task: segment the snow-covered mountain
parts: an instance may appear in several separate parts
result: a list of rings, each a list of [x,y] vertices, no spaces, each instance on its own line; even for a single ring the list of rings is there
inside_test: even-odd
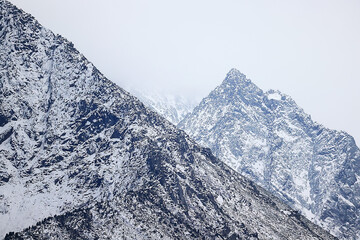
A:
[[[104,77],[87,59],[74,48],[72,43],[44,28],[32,17],[4,0],[0,0],[0,198],[0,238],[7,234],[5,239],[121,239],[231,239],[334,239],[329,234],[303,217],[266,191],[244,178],[213,156],[210,150],[199,146],[182,131],[147,107],[134,97]]]
[[[227,75],[223,83],[210,93],[178,126],[183,129],[198,142],[203,145],[211,148],[215,155],[236,170],[279,197],[291,206],[300,210],[306,216],[338,236],[347,239],[360,239],[360,152],[352,137],[346,133],[328,129],[315,122],[288,96],[278,91],[272,91],[264,92],[237,70],[233,68]]]
[[[147,106],[159,113],[175,125],[179,123],[187,114],[191,112],[198,103],[198,102],[192,100],[181,96],[167,94],[156,92],[150,92],[140,91],[129,89],[129,92],[133,94],[137,97]]]

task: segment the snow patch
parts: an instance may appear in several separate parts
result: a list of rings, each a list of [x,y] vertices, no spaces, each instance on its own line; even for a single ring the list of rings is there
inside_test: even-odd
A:
[[[285,141],[288,142],[292,142],[298,139],[296,138],[298,137],[295,137],[288,133],[283,130],[279,130],[281,131],[275,131],[275,133]]]
[[[224,201],[225,200],[221,197],[223,196],[218,195],[216,201],[220,204],[218,205],[222,205]]]
[[[282,97],[278,92],[273,92],[275,93],[271,93],[267,96],[269,100],[275,100],[280,101]]]
[[[253,169],[257,172],[261,174],[264,172],[265,166],[264,162],[260,161],[258,161],[253,165]]]

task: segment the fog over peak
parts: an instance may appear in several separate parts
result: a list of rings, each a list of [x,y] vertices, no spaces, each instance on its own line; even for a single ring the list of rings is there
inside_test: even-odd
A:
[[[228,71],[233,68],[238,69],[263,90],[277,89],[293,98],[316,121],[334,129],[347,131],[360,143],[360,116],[359,73],[360,58],[360,2],[355,0],[345,1],[302,1],[298,2],[280,1],[191,1],[171,2],[163,0],[148,1],[138,0],[127,2],[111,0],[102,1],[86,0],[73,1],[67,0],[35,0],[31,1],[9,0],[14,4],[35,16],[43,25],[71,40],[79,50],[91,60],[108,78],[122,86],[130,85],[134,88],[153,89],[159,91],[198,99],[204,97],[224,80]]]

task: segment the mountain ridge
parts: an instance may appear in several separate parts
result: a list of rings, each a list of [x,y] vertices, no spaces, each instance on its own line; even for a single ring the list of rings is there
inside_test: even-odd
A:
[[[192,239],[196,238],[263,239],[268,237],[283,239],[335,239],[330,234],[310,222],[264,190],[235,172],[213,156],[209,149],[201,147],[180,130],[101,74],[69,41],[42,27],[35,19],[4,0],[0,0],[0,121],[0,164],[1,168],[0,189],[0,235],[10,239],[44,239],[48,238],[59,239],[117,239],[123,236],[133,239]]]

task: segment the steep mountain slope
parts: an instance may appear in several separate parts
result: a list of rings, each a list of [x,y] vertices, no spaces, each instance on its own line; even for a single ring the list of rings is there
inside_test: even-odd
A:
[[[1,168],[0,189],[0,236],[10,239],[118,239],[124,236],[128,239],[240,239],[333,239],[331,235],[314,225],[261,188],[248,181],[214,157],[208,149],[200,147],[183,132],[107,79],[65,39],[44,28],[34,19],[4,0],[0,0],[0,164]]]
[[[232,69],[227,75],[223,83],[209,94],[178,126],[183,129],[198,142],[203,145],[210,147],[216,156],[235,169],[278,196],[294,208],[299,209],[304,215],[323,226],[334,234],[348,239],[360,237],[360,152],[352,137],[345,133],[328,129],[312,121],[310,117],[289,97],[277,91],[264,92],[260,89],[236,69]]]
[[[129,92],[133,94],[137,97],[148,107],[154,110],[164,117],[169,121],[176,125],[189,113],[193,110],[197,103],[196,101],[192,101],[181,96],[169,95],[164,94],[155,92],[148,92],[140,91],[129,89]]]

